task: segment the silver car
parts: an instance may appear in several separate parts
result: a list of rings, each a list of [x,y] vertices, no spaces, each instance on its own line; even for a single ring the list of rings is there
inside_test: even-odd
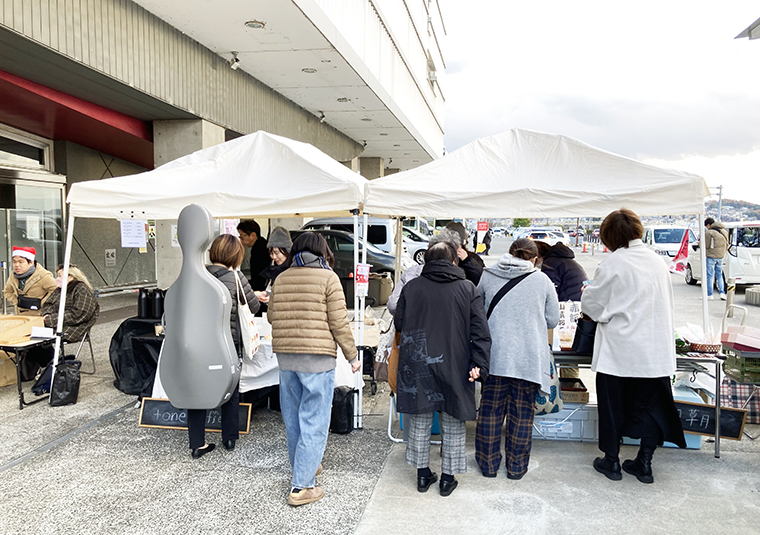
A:
[[[402,236],[403,242],[410,256],[419,264],[424,264],[424,255],[428,245],[428,237],[413,229],[406,227],[402,227]]]

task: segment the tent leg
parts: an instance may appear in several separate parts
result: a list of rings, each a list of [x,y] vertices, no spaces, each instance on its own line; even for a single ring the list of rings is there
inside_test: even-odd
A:
[[[62,344],[62,337],[64,314],[68,282],[69,266],[70,266],[72,245],[73,241],[74,218],[69,205],[68,223],[62,274],[62,283],[58,314],[58,319],[56,329],[56,340],[54,346],[54,354],[52,372],[52,377],[55,377],[55,373],[59,358]],[[54,380],[51,384],[51,394],[49,397],[49,403],[53,401],[52,391]]]

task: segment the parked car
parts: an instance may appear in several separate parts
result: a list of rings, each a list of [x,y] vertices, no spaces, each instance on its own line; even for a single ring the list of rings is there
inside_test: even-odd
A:
[[[295,239],[299,235],[305,232],[315,232],[321,234],[325,239],[335,258],[335,264],[332,270],[339,276],[346,298],[352,298],[353,294],[354,274],[354,234],[345,231],[329,229],[316,229],[314,230],[304,230],[290,231],[291,239]],[[367,250],[367,262],[370,266],[370,273],[387,274],[394,279],[396,262],[394,256],[383,251],[369,243]],[[414,265],[413,261],[406,255],[402,260],[402,271]],[[360,243],[359,253],[361,258],[362,248]]]
[[[729,246],[728,251],[722,262],[723,275],[725,282],[732,277],[737,285],[760,284],[760,221],[753,221],[749,222],[734,222],[724,224],[729,235]],[[702,277],[701,258],[698,241],[690,245],[688,261],[685,272],[685,280],[687,284],[695,285]]]
[[[424,264],[424,256],[428,246],[429,238],[423,234],[409,227],[404,226],[402,229],[402,237],[407,250],[414,261],[419,264]]]
[[[367,240],[379,249],[390,254],[395,254],[396,220],[386,219],[370,217]],[[422,263],[427,245],[427,238],[421,233],[411,228],[402,226],[402,255],[409,256],[419,263]],[[342,230],[353,234],[353,217],[338,217],[336,218],[318,218],[311,221],[302,226],[302,230],[329,229]]]
[[[558,243],[562,243],[570,247],[570,241],[563,233],[555,231],[544,231],[540,230],[531,232],[527,237],[532,240],[537,240],[545,242],[551,245],[554,245]]]
[[[658,225],[660,226],[645,226],[643,241],[646,246],[660,255],[667,263],[675,256],[679,249],[684,236],[684,232],[688,231],[689,235],[688,239],[690,244],[698,241],[694,232],[686,227],[678,226]]]

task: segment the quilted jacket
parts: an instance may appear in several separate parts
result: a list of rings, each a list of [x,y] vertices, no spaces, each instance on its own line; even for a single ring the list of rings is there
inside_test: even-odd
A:
[[[268,310],[268,320],[272,325],[273,351],[277,353],[316,354],[337,356],[336,342],[341,348],[346,359],[352,362],[357,356],[357,350],[347,317],[345,298],[338,276],[331,270],[313,267],[299,267],[293,266],[281,273],[274,282]]]

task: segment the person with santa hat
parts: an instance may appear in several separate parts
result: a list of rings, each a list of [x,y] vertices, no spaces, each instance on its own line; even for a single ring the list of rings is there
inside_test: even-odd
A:
[[[55,277],[35,260],[36,251],[34,247],[23,247],[13,246],[12,253],[13,276],[9,277],[3,292],[6,299],[16,307],[16,313],[20,315],[39,315],[42,305],[57,287]]]

